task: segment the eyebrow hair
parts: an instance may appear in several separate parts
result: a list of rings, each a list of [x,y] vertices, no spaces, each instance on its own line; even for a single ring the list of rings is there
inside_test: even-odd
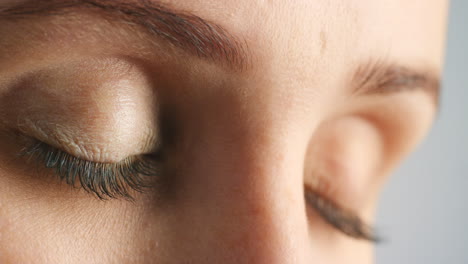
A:
[[[218,24],[208,21],[188,12],[178,11],[154,0],[66,0],[27,0],[15,5],[4,7],[0,6],[0,19],[22,19],[36,16],[57,15],[62,15],[82,9],[102,11],[102,14],[127,23],[138,25],[149,33],[167,41],[173,45],[187,52],[200,58],[209,60],[226,65],[232,69],[240,71],[244,70],[249,63],[248,48],[245,40],[235,37]],[[351,84],[354,94],[378,94],[391,93],[399,91],[421,90],[427,93],[434,101],[438,105],[440,94],[440,78],[434,71],[426,70],[421,70],[389,63],[383,60],[370,60],[356,67],[351,76]]]
[[[356,94],[388,94],[398,92],[417,90],[421,90],[430,96],[433,100],[436,106],[439,104],[440,94],[440,78],[435,70],[425,69],[420,69],[389,63],[383,60],[370,60],[362,64],[353,72],[351,81],[353,92]]]
[[[0,19],[22,19],[35,16],[62,15],[82,9],[102,11],[103,14],[124,22],[137,25],[152,34],[187,52],[200,58],[227,65],[232,69],[241,70],[245,67],[247,59],[245,41],[237,38],[229,33],[219,25],[187,12],[178,11],[158,2],[149,0],[138,0],[134,1],[118,0],[113,1],[105,0],[30,0],[8,7],[0,7]]]

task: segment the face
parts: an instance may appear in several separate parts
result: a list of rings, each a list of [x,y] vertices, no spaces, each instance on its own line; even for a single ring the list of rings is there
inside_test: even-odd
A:
[[[389,173],[422,138],[429,128],[437,108],[438,78],[441,71],[446,2],[442,0],[387,1],[229,0],[115,1],[22,1],[0,0],[0,210],[0,263],[372,263],[372,242],[378,238],[372,224],[379,192]]]

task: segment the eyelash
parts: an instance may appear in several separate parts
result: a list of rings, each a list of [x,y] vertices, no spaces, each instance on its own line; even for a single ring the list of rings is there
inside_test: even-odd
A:
[[[158,156],[146,156],[130,157],[116,164],[110,163],[99,163],[83,160],[42,142],[37,142],[30,147],[25,148],[21,153],[21,156],[27,156],[36,160],[38,164],[42,164],[49,169],[53,169],[56,175],[70,186],[77,187],[77,182],[81,188],[102,200],[123,198],[133,200],[133,198],[130,194],[131,190],[141,193],[151,186],[148,182],[149,177],[159,176]],[[373,228],[366,224],[357,216],[351,212],[342,208],[334,202],[330,200],[309,186],[305,186],[305,199],[308,205],[318,213],[323,220],[335,229],[352,238],[366,240],[375,243],[381,241],[375,233]]]
[[[157,156],[146,156],[130,157],[118,163],[99,163],[83,160],[42,142],[38,142],[22,151],[21,155],[30,157],[35,159],[39,164],[43,164],[47,169],[53,169],[58,177],[69,185],[76,187],[78,181],[80,187],[89,193],[93,194],[102,200],[121,198],[132,200],[131,190],[141,192],[150,187],[149,177],[158,175]]]
[[[312,208],[324,219],[326,223],[330,225],[335,229],[352,238],[364,240],[374,243],[378,243],[382,240],[376,233],[374,228],[367,224],[358,216],[349,210],[343,208],[336,203],[329,199],[326,199],[325,196],[314,190],[310,186],[305,186],[305,199],[308,205]]]

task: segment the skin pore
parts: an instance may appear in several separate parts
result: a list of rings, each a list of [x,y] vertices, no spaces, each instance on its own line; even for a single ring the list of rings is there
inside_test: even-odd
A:
[[[429,129],[437,109],[438,81],[442,66],[447,2],[442,0],[319,1],[299,0],[120,0],[116,1],[94,0],[0,1],[0,184],[0,263],[7,263],[344,263],[372,263],[373,217],[380,190],[390,172],[420,141]],[[111,179],[120,180],[119,190]],[[143,182],[132,187],[131,181]]]

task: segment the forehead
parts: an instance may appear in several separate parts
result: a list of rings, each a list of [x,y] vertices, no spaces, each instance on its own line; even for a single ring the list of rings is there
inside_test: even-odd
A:
[[[234,1],[216,0],[125,0],[110,2],[99,0],[49,0],[39,1],[21,0],[27,3],[24,10],[19,7],[19,14],[29,14],[31,24],[25,28],[30,32],[39,31],[38,37],[46,28],[48,36],[69,40],[68,32],[84,44],[92,44],[92,39],[113,40],[100,42],[91,49],[97,52],[100,46],[107,55],[106,44],[119,53],[115,39],[124,40],[121,46],[127,51],[143,49],[153,54],[155,46],[142,36],[150,36],[165,40],[178,47],[185,46],[185,51],[205,58],[224,57],[224,61],[241,57],[246,59],[249,71],[234,73],[250,73],[239,78],[226,78],[239,84],[244,89],[272,92],[276,86],[280,96],[298,94],[337,91],[341,93],[344,87],[354,88],[350,80],[369,64],[397,66],[383,72],[403,72],[399,69],[412,69],[420,77],[422,71],[429,71],[431,76],[438,76],[441,68],[447,4],[445,0],[422,1],[416,0],[407,3],[402,0],[360,1],[293,0],[288,1],[272,0],[242,0]],[[201,68],[196,66],[199,61],[187,60],[187,54],[173,53],[166,59],[169,49],[157,49],[161,58],[156,56],[150,61],[171,61],[174,65],[185,66],[188,72],[199,77]],[[77,16],[65,17],[38,25],[33,18],[36,13],[46,12],[68,7],[79,12]],[[109,19],[120,18],[119,28],[106,23],[105,12],[97,16],[83,16],[86,12],[96,15],[93,11],[106,11]],[[221,79],[219,72],[208,66],[205,78]],[[152,34],[140,34],[126,25],[136,25]],[[415,74],[407,74],[404,80],[415,80]],[[50,29],[55,25],[55,34],[50,34]],[[234,52],[230,51],[229,46],[234,46]],[[13,8],[9,11],[14,13],[18,10]],[[73,40],[65,43],[73,44]]]
[[[357,1],[341,0],[332,1],[324,0],[217,0],[165,0],[172,7],[192,12],[203,18],[216,22],[234,34],[244,38],[254,55],[262,61],[280,60],[283,66],[286,62],[305,64],[309,67],[323,63],[329,64],[336,60],[352,62],[370,57],[402,61],[407,64],[429,65],[439,70],[443,54],[443,37],[445,30],[445,21],[447,0],[415,0],[411,1],[399,0],[361,0]]]

